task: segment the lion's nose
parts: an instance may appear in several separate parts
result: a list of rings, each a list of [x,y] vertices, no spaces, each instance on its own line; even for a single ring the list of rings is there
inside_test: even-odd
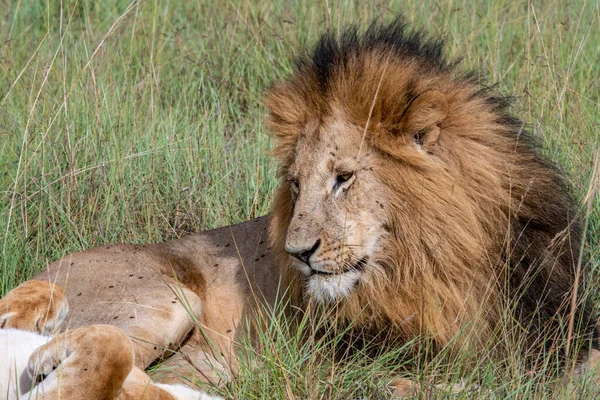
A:
[[[296,258],[310,266],[309,259],[316,251],[320,245],[321,241],[319,238],[314,244],[313,246],[308,249],[304,249],[299,251],[296,249],[289,249],[293,251],[290,251],[287,249],[290,254],[291,255]]]

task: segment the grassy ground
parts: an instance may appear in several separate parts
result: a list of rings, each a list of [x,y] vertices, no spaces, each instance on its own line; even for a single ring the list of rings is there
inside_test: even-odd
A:
[[[589,186],[594,150],[600,146],[600,12],[597,1],[537,1],[529,2],[469,0],[384,2],[378,1],[269,2],[180,0],[176,1],[0,0],[0,291],[0,295],[43,268],[46,262],[66,253],[109,242],[147,242],[175,238],[185,233],[241,221],[267,212],[275,185],[274,166],[267,156],[270,141],[264,130],[261,95],[269,83],[290,71],[290,60],[327,28],[336,30],[347,22],[367,22],[374,18],[390,18],[402,12],[412,24],[447,39],[449,55],[462,58],[464,67],[478,71],[502,91],[515,94],[517,114],[527,121],[545,146],[545,151],[565,167],[581,197]],[[276,346],[264,345],[267,352],[247,364],[262,366],[243,371],[241,379],[226,389],[228,395],[242,398],[299,397],[343,398],[384,396],[381,373],[396,361],[397,353],[370,362],[361,357],[344,367],[313,356],[315,348],[289,337]],[[550,395],[544,381],[493,365],[466,375],[487,389],[476,392],[488,399],[492,390],[497,397],[529,398]],[[588,224],[588,247],[593,281],[599,264],[600,204],[596,200]]]

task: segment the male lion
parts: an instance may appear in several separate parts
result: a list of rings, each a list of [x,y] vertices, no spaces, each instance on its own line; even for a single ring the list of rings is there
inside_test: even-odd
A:
[[[143,369],[159,357],[181,350],[167,362],[181,374],[199,374],[211,381],[227,378],[236,370],[234,344],[249,317],[253,329],[264,329],[256,305],[274,303],[280,284],[289,289],[290,300],[303,307],[317,301],[324,309],[336,308],[337,324],[353,324],[366,334],[383,333],[397,343],[421,336],[431,342],[435,350],[450,349],[450,353],[505,356],[513,348],[500,336],[503,329],[511,329],[524,353],[534,356],[544,349],[563,349],[567,338],[589,340],[594,349],[598,347],[591,304],[575,286],[581,235],[571,191],[558,170],[543,157],[521,121],[509,115],[507,99],[479,85],[472,75],[460,74],[444,56],[441,42],[408,31],[399,19],[387,25],[373,24],[361,35],[351,28],[338,38],[326,33],[311,53],[298,58],[293,74],[270,89],[266,99],[281,179],[271,216],[155,245],[102,247],[67,256],[51,265],[36,279],[49,279],[65,286],[71,306],[70,327],[104,323],[118,326],[135,342],[136,364]],[[176,373],[159,379],[174,382]]]
[[[575,312],[576,337],[597,338],[591,304],[579,298],[577,310],[570,310],[582,237],[570,189],[555,166],[545,159],[522,122],[507,113],[508,100],[479,85],[473,75],[456,73],[455,63],[445,59],[440,41],[426,39],[420,32],[407,32],[402,22],[396,21],[386,26],[372,25],[361,37],[351,28],[337,40],[331,33],[323,36],[311,54],[298,59],[294,74],[271,89],[266,99],[282,181],[275,199],[271,227],[271,237],[277,262],[288,279],[301,287],[302,297],[336,305],[339,321],[352,322],[376,334],[386,329],[388,336],[407,340],[420,335],[430,338],[436,348],[474,346],[492,345],[499,352],[499,321],[507,321],[507,311],[528,347],[565,347],[570,312]]]

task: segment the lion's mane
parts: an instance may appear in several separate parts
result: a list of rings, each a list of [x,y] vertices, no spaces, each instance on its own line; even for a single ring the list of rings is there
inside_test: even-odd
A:
[[[281,184],[274,203],[271,227],[271,241],[282,272],[302,297],[302,277],[292,268],[284,249],[286,232],[294,207],[285,175],[294,158],[297,139],[308,120],[320,120],[334,109],[342,109],[347,120],[365,130],[365,144],[375,149],[387,167],[372,165],[387,193],[382,216],[392,234],[380,245],[376,261],[384,273],[374,275],[368,283],[358,285],[351,295],[339,302],[337,314],[342,321],[354,321],[375,330],[391,329],[404,340],[426,332],[440,346],[446,346],[469,322],[475,328],[469,331],[478,343],[499,335],[498,322],[513,319],[529,344],[542,341],[546,343],[565,337],[581,242],[581,235],[571,190],[558,169],[540,154],[539,146],[520,120],[510,115],[508,98],[481,84],[474,75],[457,72],[456,62],[446,59],[441,41],[430,39],[420,32],[407,30],[403,21],[397,20],[387,25],[373,24],[361,35],[355,27],[338,36],[330,33],[323,35],[314,49],[296,60],[293,74],[272,86],[266,97],[270,128],[275,140],[274,153],[280,164]],[[448,111],[435,145],[427,148],[426,155],[406,151],[401,120],[414,99],[427,90],[439,91],[446,96]],[[576,335],[594,336],[592,306],[580,299],[575,318]]]

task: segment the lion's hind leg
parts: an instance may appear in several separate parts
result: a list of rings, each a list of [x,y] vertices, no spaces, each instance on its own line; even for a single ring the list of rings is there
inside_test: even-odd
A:
[[[93,325],[68,331],[39,348],[31,355],[27,368],[21,376],[20,385],[22,393],[28,390],[21,398],[34,398],[42,400],[116,399],[121,400],[209,400],[219,399],[185,387],[169,385],[155,385],[145,373],[134,365],[134,357],[133,344],[127,335],[118,328],[110,325]]]
[[[6,296],[0,299],[0,328],[10,328],[39,333],[43,335],[47,335],[57,330],[64,321],[68,313],[69,307],[64,291],[60,286],[47,281],[35,280],[31,280],[25,282],[8,292]]]
[[[31,392],[23,395],[26,399],[31,394],[37,395],[37,399],[107,399],[114,398],[118,395],[125,380],[133,367],[133,352],[131,340],[118,328],[108,325],[95,325],[68,331],[58,336],[53,340],[37,349],[30,357],[27,369],[21,375],[20,386],[23,391],[33,388]]]

